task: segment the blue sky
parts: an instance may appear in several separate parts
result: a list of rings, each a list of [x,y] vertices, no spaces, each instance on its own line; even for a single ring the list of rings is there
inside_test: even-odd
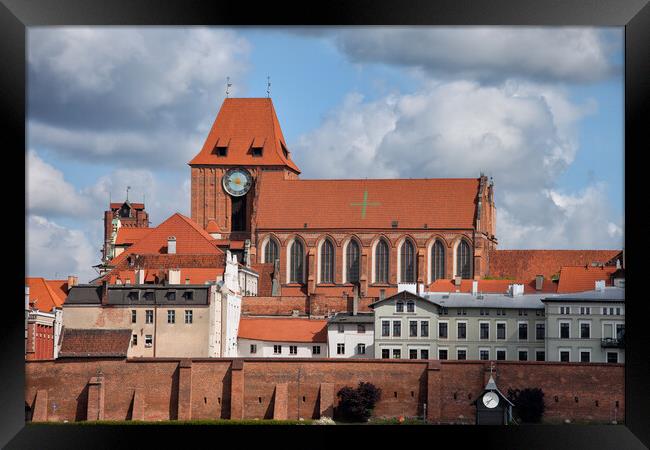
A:
[[[110,197],[119,202],[129,184],[133,201],[145,199],[154,226],[176,211],[189,215],[189,159],[198,152],[224,97],[226,76],[233,82],[232,96],[265,97],[267,76],[271,76],[271,95],[288,145],[305,178],[476,177],[481,170],[495,178],[499,248],[621,248],[623,244],[623,29],[495,27],[231,28],[180,28],[69,27],[28,29],[27,273],[32,276],[62,276],[72,272],[91,279],[103,237],[102,214]]]

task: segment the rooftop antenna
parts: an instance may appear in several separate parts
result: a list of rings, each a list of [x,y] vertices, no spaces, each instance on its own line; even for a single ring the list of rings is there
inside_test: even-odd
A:
[[[232,86],[232,83],[230,83],[230,77],[227,77],[227,81],[226,96],[228,99],[230,87]]]
[[[270,91],[271,87],[270,76],[267,76],[267,98],[270,98]]]
[[[126,191],[126,200],[128,203],[129,198],[128,200],[129,190],[132,188],[129,186],[127,186]]]

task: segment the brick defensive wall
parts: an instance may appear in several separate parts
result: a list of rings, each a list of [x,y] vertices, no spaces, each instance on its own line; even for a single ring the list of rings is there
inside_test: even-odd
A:
[[[483,390],[490,375],[490,364],[482,361],[367,360],[363,361],[322,359],[244,359],[240,358],[186,359],[140,358],[136,359],[82,358],[44,361],[26,361],[25,400],[34,421],[131,420],[177,420],[228,418],[264,418],[287,419],[331,417],[337,402],[336,392],[344,386],[355,386],[361,381],[371,382],[383,390],[373,415],[383,417],[424,416],[425,406],[427,419],[434,423],[475,423],[475,407],[471,404]],[[499,388],[506,396],[508,388],[541,387],[545,393],[546,411],[543,419],[548,423],[569,420],[603,422],[624,420],[624,366],[619,364],[500,361],[493,366],[493,374]]]

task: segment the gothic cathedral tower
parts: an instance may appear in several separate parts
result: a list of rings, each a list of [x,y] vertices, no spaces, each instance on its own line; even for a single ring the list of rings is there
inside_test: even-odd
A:
[[[234,243],[254,238],[256,199],[265,179],[279,178],[286,179],[297,179],[300,171],[291,158],[270,98],[226,98],[223,103],[201,150],[189,163],[191,170],[191,218],[210,233],[218,233],[222,239],[227,239]]]

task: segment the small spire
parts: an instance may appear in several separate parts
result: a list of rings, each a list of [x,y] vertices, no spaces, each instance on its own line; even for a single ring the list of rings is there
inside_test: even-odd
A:
[[[230,77],[227,77],[227,81],[226,96],[228,98],[230,91],[229,93],[230,88],[232,85],[232,83],[230,83]]]
[[[271,87],[270,76],[267,76],[267,98],[270,98],[270,93]]]
[[[127,186],[126,191],[126,200],[128,203],[129,199],[129,190],[132,188],[129,186]]]

